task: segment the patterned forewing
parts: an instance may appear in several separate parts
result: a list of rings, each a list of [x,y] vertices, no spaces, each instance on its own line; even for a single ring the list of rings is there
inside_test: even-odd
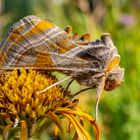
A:
[[[66,48],[65,42],[68,40],[65,40],[72,37],[63,30],[61,30],[51,22],[46,20],[41,20],[40,18],[33,16],[29,16],[22,19],[11,27],[8,33],[1,43],[0,46],[0,53],[1,65],[6,66],[22,66],[28,66],[43,65],[44,63],[47,65],[53,64],[51,61],[50,54],[54,52],[60,53],[64,53],[65,52],[73,47],[71,43],[68,48],[67,46]]]
[[[39,22],[41,22],[40,19],[34,16],[28,16],[30,17],[26,17],[21,20],[13,25],[3,41],[2,41],[0,49],[2,54],[5,54],[6,57],[5,58],[4,56],[2,61],[4,66],[13,66],[17,64],[24,63],[25,60],[26,62],[26,64],[33,64],[33,63],[36,59],[34,54],[33,51],[31,51],[34,46],[39,46],[41,41],[41,37],[39,35],[42,30],[48,31],[47,30],[55,25],[46,21],[45,27]],[[40,29],[40,31],[36,29],[36,27],[37,25]],[[37,35],[38,37],[38,38],[36,37]]]
[[[42,20],[35,16],[27,16],[16,23],[11,27],[8,33],[1,43],[0,46],[0,57],[1,67],[15,67],[20,68],[24,67],[33,68],[48,69],[72,71],[81,71],[86,73],[90,72],[97,73],[101,72],[107,67],[114,56],[118,55],[117,49],[112,44],[111,45],[107,39],[101,38],[101,42],[92,44],[94,43],[87,40],[87,35],[82,36],[84,37],[79,38],[72,34],[68,31],[62,30],[50,21],[46,20]]]

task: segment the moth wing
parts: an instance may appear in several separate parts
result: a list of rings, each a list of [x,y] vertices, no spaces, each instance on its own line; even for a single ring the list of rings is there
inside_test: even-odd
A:
[[[12,25],[9,30],[7,34],[4,38],[0,44],[0,51],[3,52],[7,52],[10,48],[15,47],[22,47],[22,49],[26,49],[25,45],[26,46],[33,46],[33,42],[35,44],[40,40],[42,39],[42,42],[44,42],[43,40],[43,36],[44,38],[47,37],[43,35],[43,31],[46,31],[55,26],[54,24],[46,20],[42,20],[39,18],[35,16],[27,16]],[[18,44],[20,46],[15,46],[14,43]]]
[[[25,67],[26,65],[30,67],[34,67],[38,65],[40,65],[40,63],[44,63],[44,60],[48,67],[49,65],[50,67],[50,62],[52,65],[49,54],[55,52],[59,50],[59,53],[65,52],[71,49],[74,45],[71,43],[67,46],[64,47],[65,41],[64,35],[67,38],[71,38],[69,34],[65,31],[60,29],[52,23],[51,22],[46,20],[42,20],[39,18],[35,16],[27,16],[22,19],[16,23],[12,26],[11,27],[8,33],[0,44],[0,63],[1,67],[5,67],[9,66],[14,67]],[[40,52],[45,52],[44,54],[40,54]],[[41,67],[47,66],[45,64]],[[61,45],[59,44],[61,41]]]
[[[26,51],[25,54],[24,54],[17,59],[14,64],[12,62],[10,65],[10,60],[8,61],[8,65],[0,65],[0,69],[6,70],[17,69],[25,68],[26,69],[38,69],[54,71],[56,70],[59,71],[82,71],[85,66],[87,67],[90,64],[87,61],[81,60],[80,59],[67,57],[67,56],[52,52],[43,52],[37,51],[34,49],[33,49]],[[57,59],[57,62],[54,63],[53,59]],[[12,60],[12,55],[11,58]]]
[[[97,42],[91,42],[87,48],[85,50],[78,53],[77,52],[77,57],[81,57],[80,58],[88,61],[91,62],[95,63],[94,67],[95,66],[98,70],[99,69],[100,73],[102,71],[110,71],[114,68],[118,66],[120,62],[120,55],[118,53],[117,49],[114,45],[110,37],[110,35],[106,33],[101,36],[101,41],[97,40]]]
[[[106,33],[104,33],[101,37],[102,40],[106,46],[110,48],[109,54],[108,55],[108,59],[106,60],[108,60],[106,64],[105,71],[111,71],[117,67],[118,67],[121,59],[120,54],[119,56],[118,51],[113,42],[110,36],[110,34]]]
[[[111,71],[119,66],[120,61],[120,57],[121,56],[117,55],[115,56],[111,59],[106,67],[106,71]]]

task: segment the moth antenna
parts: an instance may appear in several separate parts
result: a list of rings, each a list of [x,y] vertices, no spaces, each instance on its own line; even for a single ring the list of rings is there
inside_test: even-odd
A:
[[[70,25],[68,25],[64,30],[68,33],[70,33],[68,34],[72,33],[72,26]]]
[[[72,76],[70,76],[66,78],[53,84],[50,86],[49,86],[42,90],[37,92],[37,94],[39,94],[45,92],[51,88],[67,80],[72,78]]]
[[[102,79],[102,80],[99,86],[97,86],[96,91],[97,89],[96,93],[97,92],[96,102],[95,107],[95,121],[98,120],[98,109],[99,103],[101,96],[102,93],[104,88],[105,82],[106,77],[104,76]]]
[[[85,41],[90,41],[90,34],[85,34],[79,39]]]

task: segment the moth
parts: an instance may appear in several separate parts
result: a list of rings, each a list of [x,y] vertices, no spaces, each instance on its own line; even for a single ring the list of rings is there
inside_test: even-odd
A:
[[[43,90],[42,92],[53,86],[58,84],[63,81],[71,78],[77,81],[82,85],[93,88],[96,88],[97,97],[96,106],[96,118],[97,114],[98,105],[101,94],[104,89],[108,91],[112,90],[117,87],[122,83],[124,75],[124,69],[119,66],[120,62],[120,56],[118,53],[117,49],[114,45],[109,33],[102,34],[100,40],[90,41],[90,35],[86,34],[80,37],[76,34],[78,33],[72,34],[72,28],[69,26],[64,29],[61,29],[49,20],[43,20],[38,17],[34,16],[27,16],[22,19],[11,26],[9,31],[0,44],[0,66],[1,74],[3,70],[15,69],[19,69],[23,68],[28,69],[37,69],[51,71],[58,71],[68,75],[69,77]]]

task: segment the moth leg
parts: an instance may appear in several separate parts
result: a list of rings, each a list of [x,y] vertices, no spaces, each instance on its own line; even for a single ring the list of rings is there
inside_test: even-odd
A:
[[[102,77],[101,83],[99,83],[99,84],[96,88],[96,95],[97,93],[96,98],[95,111],[95,121],[98,120],[98,109],[100,98],[102,94],[104,88],[105,82],[106,77],[104,77],[106,76]]]
[[[66,88],[67,91],[70,85],[71,85],[74,80],[72,79],[68,84]]]
[[[94,86],[86,88],[85,88],[79,91],[72,95],[71,96],[72,98],[76,96],[82,92],[86,91],[87,90],[95,88]]]
[[[70,77],[67,77],[64,79],[53,84],[40,91],[37,92],[37,94],[43,93],[55,86],[67,80],[72,78],[72,76],[68,76]]]

